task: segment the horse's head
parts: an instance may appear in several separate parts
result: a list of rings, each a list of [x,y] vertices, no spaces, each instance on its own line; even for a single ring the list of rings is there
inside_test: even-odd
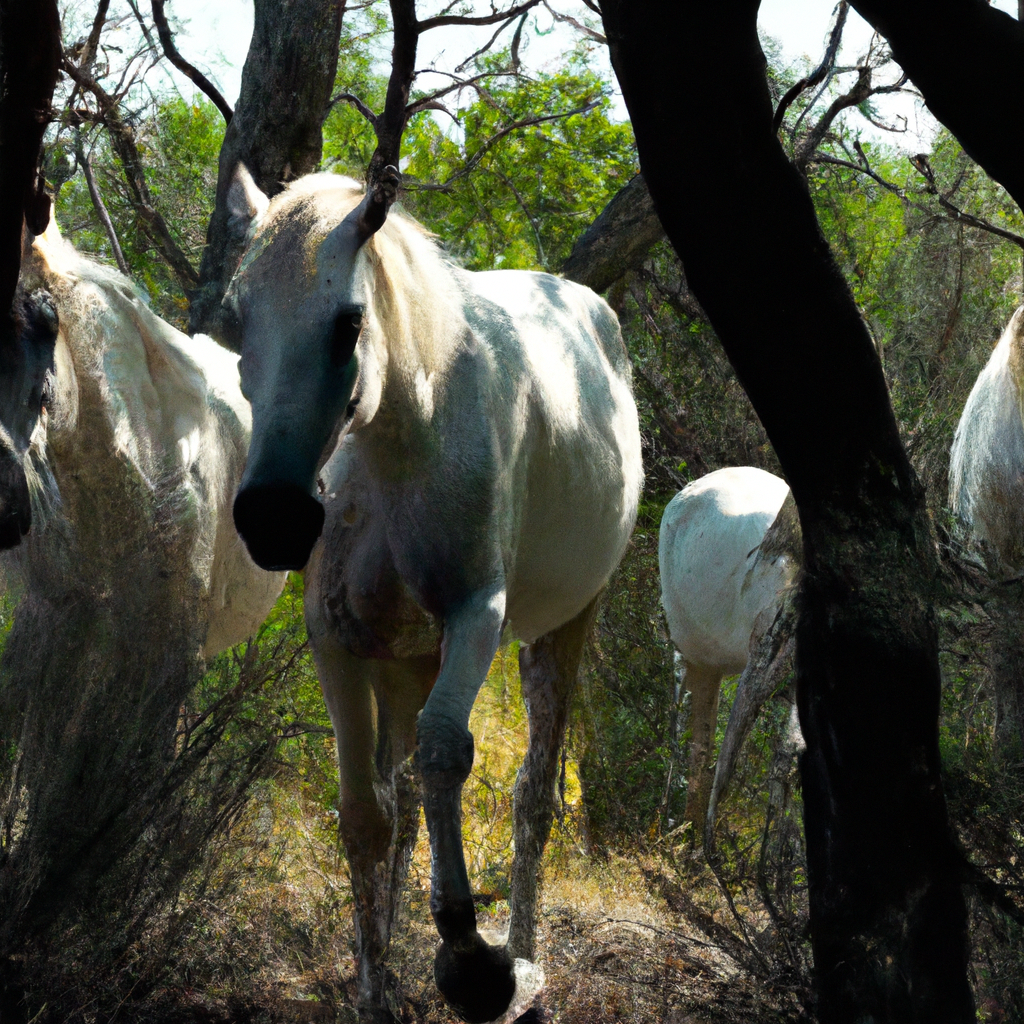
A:
[[[0,550],[15,547],[28,531],[31,523],[31,506],[24,462],[31,438],[44,413],[53,385],[57,315],[49,294],[41,290],[28,294],[19,289],[12,310],[0,328]]]
[[[223,303],[237,322],[241,343],[241,387],[253,410],[253,432],[247,464],[234,506],[235,524],[256,563],[267,570],[303,568],[322,529],[325,511],[315,495],[317,474],[334,449],[343,431],[371,418],[380,399],[380,374],[376,372],[374,347],[365,342],[374,327],[369,278],[363,251],[366,242],[384,221],[388,202],[376,190],[364,195],[355,182],[324,175],[306,177],[270,202],[259,190],[243,167],[239,167],[229,196],[233,228],[251,239]]]

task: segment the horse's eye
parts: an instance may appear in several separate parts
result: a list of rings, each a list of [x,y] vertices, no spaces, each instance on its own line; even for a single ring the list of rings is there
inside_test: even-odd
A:
[[[351,359],[357,342],[362,325],[362,318],[358,313],[344,312],[337,317],[334,323],[331,353],[331,362],[334,367],[344,367]]]

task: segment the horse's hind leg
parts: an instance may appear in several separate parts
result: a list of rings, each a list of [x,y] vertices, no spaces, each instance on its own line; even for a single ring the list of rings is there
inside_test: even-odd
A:
[[[555,789],[570,700],[574,690],[585,641],[595,617],[599,601],[599,595],[575,618],[529,645],[522,645],[519,654],[520,677],[529,720],[529,749],[517,777],[514,798],[514,833],[515,851],[511,887],[511,922],[508,948],[512,956],[529,960],[533,958],[536,929],[536,906],[541,857],[550,832],[556,796]]]
[[[683,685],[691,694],[690,718],[691,730],[687,799],[684,814],[685,819],[693,823],[695,835],[703,835],[714,775],[714,746],[718,708],[722,677],[719,671],[686,662]]]
[[[348,860],[354,901],[355,948],[357,967],[357,998],[361,1015],[375,1021],[394,1021],[394,1015],[388,1005],[390,983],[386,962],[392,931],[418,829],[419,791],[408,761],[415,747],[415,721],[437,673],[437,659],[430,657],[380,662],[356,658],[335,642],[320,635],[313,644],[320,681],[338,741],[339,773],[339,829]]]

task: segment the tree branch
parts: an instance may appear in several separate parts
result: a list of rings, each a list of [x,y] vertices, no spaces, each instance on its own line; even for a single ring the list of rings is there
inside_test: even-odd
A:
[[[605,35],[594,30],[578,20],[568,15],[555,11],[546,0],[542,0],[543,5],[548,11],[556,22],[568,24],[586,37],[607,46],[607,39]]]
[[[834,66],[849,9],[849,0],[842,0],[839,6],[836,21],[831,32],[825,54],[819,66],[808,76],[801,79],[787,91],[778,104],[773,119],[773,130],[777,132],[781,126],[783,118],[788,108],[802,92],[822,82]]]
[[[944,195],[939,191],[933,170],[929,164],[927,156],[922,154],[909,157],[910,162],[927,181],[926,191],[935,196],[941,207],[950,214],[952,219],[980,229],[988,231],[1007,239],[1024,248],[1024,238],[1014,233],[998,227],[985,219],[977,217],[962,210],[956,206]]]
[[[592,101],[584,106],[570,111],[523,119],[507,125],[485,141],[466,162],[463,167],[442,183],[418,183],[406,185],[410,190],[427,191],[446,191],[457,181],[469,174],[479,163],[493,145],[512,132],[521,128],[533,126],[588,112],[593,109],[597,101]]]
[[[152,12],[164,54],[171,63],[188,78],[215,104],[222,114],[226,123],[230,123],[233,113],[230,106],[220,92],[207,77],[193,65],[182,57],[175,44],[164,10],[165,0],[151,0]]]
[[[180,285],[188,293],[198,285],[198,276],[187,257],[173,237],[165,220],[155,207],[146,180],[144,162],[138,149],[133,130],[120,114],[116,100],[109,94],[86,72],[65,56],[60,66],[77,85],[94,97],[99,108],[99,119],[106,129],[114,151],[120,160],[134,209],[145,231],[169,266]]]
[[[372,111],[360,98],[350,93],[341,93],[331,98],[330,103],[331,108],[340,102],[346,102],[352,105],[372,126],[376,127],[377,117]]]
[[[85,153],[80,133],[76,131],[75,148],[77,160],[83,171],[94,208],[107,235],[111,245],[118,268],[125,276],[130,276],[130,270],[122,250],[112,221],[99,191],[92,168],[89,155]]]
[[[477,17],[454,15],[443,15],[430,18],[416,23],[417,35],[435,28],[451,25],[462,25],[479,26],[493,24],[506,19],[511,20],[525,13],[539,4],[542,0],[525,0],[525,2],[514,6],[504,11],[494,11],[489,15]]]

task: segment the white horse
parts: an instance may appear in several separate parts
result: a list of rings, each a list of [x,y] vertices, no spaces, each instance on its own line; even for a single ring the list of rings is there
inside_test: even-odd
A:
[[[992,577],[998,582],[1019,576],[1024,569],[1024,350],[1024,307],[1017,308],[970,393],[957,428],[951,450],[949,473],[949,505],[959,521],[963,538],[980,552]],[[993,667],[997,741],[1004,742],[1015,730],[1024,744],[1024,653],[1021,649],[1020,600],[1009,591],[995,601],[998,635]]]
[[[691,744],[685,817],[700,832],[713,822],[716,801],[729,781],[740,748],[763,701],[769,695],[791,649],[788,636],[775,637],[775,626],[796,571],[790,543],[764,550],[761,545],[790,492],[784,480],[752,466],[717,470],[688,485],[669,502],[662,517],[659,544],[662,601],[671,637],[683,663],[682,686],[691,693]],[[721,679],[743,671],[717,768],[713,758]],[[744,671],[749,666],[758,665],[758,674]],[[767,658],[757,653],[767,644]]]
[[[432,853],[431,909],[442,940],[435,961],[435,980],[450,1004],[468,1021],[487,1021],[505,1013],[515,997],[513,959],[532,956],[537,865],[549,832],[559,749],[582,646],[597,597],[620,558],[633,528],[642,475],[637,415],[630,389],[630,369],[615,315],[588,289],[545,274],[520,272],[468,273],[449,263],[421,227],[402,215],[386,216],[386,200],[346,179],[320,174],[301,179],[268,204],[241,168],[231,196],[236,218],[253,236],[225,300],[242,327],[242,389],[253,405],[253,442],[235,509],[235,521],[257,562],[274,567],[307,567],[306,621],[340,753],[340,826],[353,878],[361,1002],[365,1012],[385,1016],[383,964],[396,900],[415,833],[415,788],[398,767],[416,750]],[[474,758],[469,713],[503,635],[521,639],[520,665],[530,724],[530,749],[517,781],[511,929],[507,947],[490,946],[479,936],[462,849],[461,792]]]
[[[21,597],[2,663],[5,722],[19,751],[21,777],[35,770],[39,778],[29,788],[34,810],[4,865],[5,878],[17,880],[19,865],[45,863],[54,886],[69,885],[100,843],[87,829],[99,819],[111,822],[127,812],[129,792],[144,776],[111,777],[107,759],[118,742],[159,760],[167,755],[181,702],[201,674],[203,660],[251,635],[269,612],[283,586],[284,573],[266,574],[254,565],[234,529],[230,507],[246,459],[251,413],[238,388],[237,358],[207,338],[188,339],[155,315],[126,277],[81,256],[61,239],[53,222],[26,253],[21,274],[29,286],[46,290],[56,311],[59,330],[32,365],[50,365],[42,380],[4,381],[3,396],[30,391],[35,424],[14,433],[29,440],[23,463],[32,503],[32,530],[4,558],[6,574]],[[115,703],[134,702],[136,736],[112,735],[108,723]],[[0,408],[0,421],[15,421],[25,410]]]

